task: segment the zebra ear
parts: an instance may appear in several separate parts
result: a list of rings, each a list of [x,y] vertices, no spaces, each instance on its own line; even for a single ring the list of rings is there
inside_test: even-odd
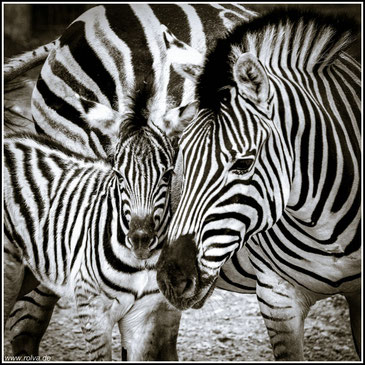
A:
[[[175,37],[171,32],[165,25],[161,25],[162,34],[166,47],[167,57],[172,66],[177,73],[184,78],[187,78],[195,81],[202,71],[204,59],[203,55],[197,50],[180,40]]]
[[[233,76],[237,86],[240,94],[244,95],[252,101],[259,104],[266,102],[269,96],[269,86],[268,77],[264,68],[261,63],[253,54],[249,53],[244,53],[239,57],[234,66],[233,71]]]
[[[164,118],[163,125],[164,132],[167,136],[167,137],[171,138],[175,137],[180,138],[184,130],[190,123],[194,118],[197,112],[198,108],[198,102],[193,102],[183,106],[178,107],[170,110],[166,113]]]

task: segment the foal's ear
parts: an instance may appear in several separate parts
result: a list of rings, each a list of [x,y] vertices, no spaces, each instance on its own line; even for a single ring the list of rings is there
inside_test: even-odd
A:
[[[243,53],[237,60],[233,67],[233,74],[234,80],[238,88],[240,94],[245,96],[252,101],[259,104],[267,102],[269,95],[269,83],[267,74],[261,62],[251,53]]]
[[[201,73],[204,61],[204,57],[199,51],[180,40],[176,38],[172,32],[164,25],[161,25],[161,29],[164,42],[166,46],[167,56],[169,61],[176,72],[181,76],[195,81]]]
[[[169,138],[176,137],[180,138],[185,128],[191,123],[195,116],[197,112],[198,108],[198,102],[195,101],[186,105],[177,107],[170,110],[166,113],[164,118],[163,125],[164,132]]]

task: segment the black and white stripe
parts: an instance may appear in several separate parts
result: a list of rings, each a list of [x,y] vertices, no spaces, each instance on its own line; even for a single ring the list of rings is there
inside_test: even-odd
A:
[[[174,332],[167,332],[168,336],[177,335],[179,313],[168,306],[159,292],[155,278],[155,263],[165,237],[169,220],[169,178],[173,163],[173,149],[169,140],[158,129],[142,123],[137,111],[124,120],[120,130],[119,141],[109,160],[93,158],[76,153],[47,137],[14,135],[6,138],[4,144],[5,185],[4,190],[5,232],[6,236],[5,255],[9,264],[5,269],[5,292],[6,314],[7,316],[21,289],[24,266],[28,267],[37,280],[58,296],[75,296],[80,318],[90,347],[89,351],[93,359],[110,358],[111,330],[115,322],[128,317],[128,312],[137,310],[148,318],[150,311],[162,307],[158,314],[175,313]],[[131,346],[131,356],[137,358],[150,355],[143,352],[149,344]],[[94,116],[99,105],[93,105],[88,111]],[[12,275],[12,265],[18,268],[19,277]],[[104,318],[104,323],[95,320],[100,317]],[[144,314],[139,307],[144,302]],[[89,329],[89,323],[96,323]]]
[[[33,114],[36,130],[58,141],[72,151],[94,159],[106,160],[110,149],[118,140],[115,135],[119,132],[118,116],[129,110],[129,95],[149,74],[155,89],[149,110],[149,126],[151,121],[170,135],[182,130],[176,122],[180,123],[182,115],[189,115],[188,111],[175,107],[193,100],[195,82],[184,77],[197,74],[206,51],[214,42],[215,38],[241,20],[245,21],[256,14],[240,5],[228,4],[164,4],[123,5],[95,7],[76,19],[59,39],[36,53],[29,52],[6,68],[7,81],[24,72],[24,65],[32,66],[46,57],[46,52],[52,51],[43,67],[32,100]],[[134,205],[143,203],[142,190],[153,191],[156,177],[161,171],[158,166],[147,165],[141,161],[130,161],[122,197],[125,219],[123,232],[126,236],[126,247],[130,244],[128,237],[128,223]],[[24,298],[32,298],[28,303],[34,302],[35,308],[12,313],[12,327],[13,349],[16,354],[26,354],[27,350],[15,339],[24,338],[33,327],[27,342],[37,341],[31,346],[37,355],[39,341],[47,326],[34,326],[35,321],[42,318],[41,306],[54,306],[54,299],[31,292]],[[162,214],[165,207],[165,191],[161,189],[155,203],[156,221],[160,229],[159,234],[163,236],[166,230],[167,216]],[[128,358],[141,360],[139,352],[145,347],[142,340],[139,348],[137,344],[129,343]],[[98,102],[99,116],[89,116],[87,104],[91,101]],[[136,144],[129,152],[130,157],[140,153],[141,144]],[[47,324],[52,313],[45,309],[43,321]],[[173,320],[169,326],[165,318],[164,327],[177,326]],[[131,225],[134,231],[138,231],[139,222]],[[41,284],[37,290],[41,292],[48,292]],[[166,110],[172,108],[167,116],[162,118]],[[38,59],[28,62],[32,55]],[[104,114],[112,114],[112,118],[106,118]],[[150,204],[150,200],[144,200],[146,205]],[[21,71],[17,70],[17,65],[21,65]],[[134,263],[129,263],[129,267],[134,267]],[[130,327],[123,331],[132,331]],[[162,243],[156,240],[155,245]]]
[[[114,131],[85,124],[74,111],[80,108],[75,93],[88,100],[100,103],[122,114],[127,110],[126,98],[139,82],[148,75],[152,79],[156,92],[149,117],[157,125],[161,127],[164,114],[167,110],[194,100],[194,81],[183,78],[175,71],[176,67],[170,70],[170,62],[182,62],[181,59],[186,59],[188,70],[193,62],[199,63],[213,39],[207,38],[206,34],[218,35],[225,31],[229,21],[226,17],[246,20],[254,14],[241,6],[172,4],[124,4],[96,6],[84,13],[69,26],[59,40],[59,46],[51,52],[42,70],[32,97],[32,111],[37,130],[52,137],[56,134],[58,139],[71,148],[76,145],[90,155],[99,155],[105,146],[105,139]],[[164,28],[166,27],[184,43],[185,48],[180,47],[179,57],[166,49]],[[210,19],[216,20],[213,25]]]
[[[344,51],[357,34],[352,20],[323,17],[315,14],[280,9],[239,26],[226,38],[219,41],[213,51],[209,53],[197,86],[199,110],[182,136],[178,159],[182,164],[182,195],[169,230],[168,243],[162,251],[158,266],[158,282],[163,293],[176,308],[200,307],[216,285],[221,288],[241,292],[256,291],[263,317],[267,326],[276,359],[303,360],[303,323],[310,306],[317,300],[336,293],[343,293],[348,300],[355,343],[360,354],[361,323],[360,302],[361,277],[360,202],[360,65]]]

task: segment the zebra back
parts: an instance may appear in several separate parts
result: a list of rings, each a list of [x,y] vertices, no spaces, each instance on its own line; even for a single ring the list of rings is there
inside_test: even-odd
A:
[[[192,100],[194,96],[194,81],[184,79],[170,67],[170,61],[165,45],[163,24],[176,33],[178,38],[185,43],[186,59],[189,64],[189,53],[194,58],[197,52],[204,54],[216,36],[225,32],[233,23],[232,16],[239,20],[246,19],[254,14],[241,6],[172,4],[162,5],[135,4],[131,5],[117,5],[97,6],[87,11],[72,23],[60,38],[58,47],[51,52],[42,70],[32,97],[32,109],[37,131],[52,136],[57,135],[70,149],[75,143],[91,156],[105,147],[105,141],[99,142],[100,146],[95,146],[99,137],[107,140],[109,135],[107,130],[102,136],[87,125],[76,111],[79,107],[78,95],[88,100],[100,103],[122,114],[126,111],[128,93],[148,75],[152,80],[157,93],[151,103],[149,119],[163,130],[163,116],[166,110]]]

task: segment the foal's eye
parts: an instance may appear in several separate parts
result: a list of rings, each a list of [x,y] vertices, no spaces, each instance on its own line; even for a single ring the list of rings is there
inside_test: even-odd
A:
[[[218,91],[219,100],[222,102],[228,102],[230,100],[231,96],[230,88],[228,87],[224,87]]]
[[[252,167],[254,162],[254,158],[250,157],[249,158],[245,158],[239,159],[233,164],[230,170],[234,173],[238,175],[241,175],[247,173]]]
[[[166,171],[162,177],[162,180],[167,183],[169,183],[170,182],[173,171],[174,170],[170,169]]]

